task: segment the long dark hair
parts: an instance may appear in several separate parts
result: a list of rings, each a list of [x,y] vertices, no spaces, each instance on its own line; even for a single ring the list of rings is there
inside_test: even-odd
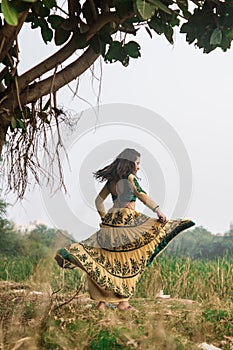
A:
[[[97,171],[93,173],[94,177],[99,181],[102,182],[106,180],[112,180],[117,181],[125,176],[127,176],[132,172],[134,171],[135,167],[135,162],[138,157],[140,157],[140,153],[138,152],[134,149],[126,148],[119,154],[113,162],[102,169],[98,170]]]

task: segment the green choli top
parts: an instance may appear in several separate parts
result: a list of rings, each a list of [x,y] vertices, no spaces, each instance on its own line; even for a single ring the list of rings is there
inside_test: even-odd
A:
[[[110,193],[111,193],[112,199],[113,201],[126,202],[135,202],[137,197],[131,187],[128,180],[128,176],[127,177],[123,177],[123,179],[127,180],[127,181],[124,181],[124,192],[118,195],[112,193],[110,189],[110,184],[108,180],[107,184],[107,187]],[[134,183],[136,187],[138,192],[142,192],[146,194],[146,193],[141,187],[138,182],[136,178],[134,178]]]

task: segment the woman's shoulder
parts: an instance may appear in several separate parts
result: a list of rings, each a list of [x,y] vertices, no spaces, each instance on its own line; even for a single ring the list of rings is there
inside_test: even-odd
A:
[[[142,192],[146,194],[146,191],[143,190],[138,181],[137,177],[133,174],[129,174],[128,179],[134,186],[138,192]]]
[[[134,185],[139,186],[136,176],[134,174],[130,173],[128,176],[128,181],[129,181],[134,184]]]
[[[134,181],[135,177],[135,174],[134,176],[131,172],[128,176],[128,180],[130,181]]]

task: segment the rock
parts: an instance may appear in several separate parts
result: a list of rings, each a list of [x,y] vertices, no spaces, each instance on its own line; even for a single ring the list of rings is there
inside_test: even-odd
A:
[[[220,348],[213,346],[215,345],[209,344],[208,344],[204,342],[204,343],[199,344],[198,346],[200,349],[207,350],[221,350]]]
[[[157,298],[168,299],[170,298],[170,295],[165,295],[163,291],[164,290],[160,290],[160,291],[156,296]]]

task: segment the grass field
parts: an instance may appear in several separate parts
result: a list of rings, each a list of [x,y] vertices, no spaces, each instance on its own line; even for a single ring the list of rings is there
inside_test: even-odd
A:
[[[26,349],[30,350],[37,349],[60,350],[71,349],[80,350],[84,349],[103,350],[121,349],[192,350],[198,349],[197,345],[204,342],[214,345],[224,350],[233,350],[233,260],[225,258],[212,261],[191,260],[161,255],[151,267],[147,269],[138,285],[137,291],[130,303],[137,308],[137,312],[123,312],[118,310],[112,305],[105,311],[96,310],[96,303],[89,299],[86,286],[85,275],[77,271],[70,271],[59,269],[53,259],[49,257],[40,261],[36,264],[28,259],[16,258],[9,261],[5,257],[0,258],[0,349],[7,350]],[[166,299],[156,297],[161,289],[172,297]]]

